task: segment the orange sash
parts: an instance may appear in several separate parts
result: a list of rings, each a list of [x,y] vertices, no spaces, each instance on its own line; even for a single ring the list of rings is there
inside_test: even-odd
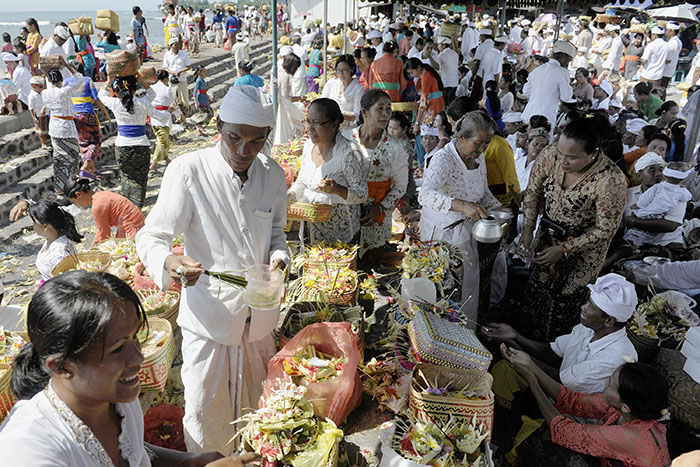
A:
[[[391,188],[392,180],[391,179],[383,181],[368,182],[368,197],[374,199],[374,205],[378,205],[386,196],[390,192]],[[385,212],[381,212],[376,220],[377,224],[382,224],[385,217]]]

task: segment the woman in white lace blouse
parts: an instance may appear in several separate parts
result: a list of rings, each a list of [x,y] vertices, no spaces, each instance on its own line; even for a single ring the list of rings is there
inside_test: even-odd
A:
[[[494,122],[488,115],[480,111],[474,111],[466,114],[457,124],[458,131],[455,138],[434,156],[424,175],[424,179],[418,200],[423,207],[420,225],[421,241],[441,240],[459,247],[465,255],[462,301],[471,296],[464,309],[468,318],[476,322],[479,300],[479,259],[476,242],[473,237],[471,231],[474,221],[487,217],[487,210],[501,207],[501,203],[493,196],[488,187],[485,161],[483,152],[489,144],[494,134]],[[460,220],[465,221],[455,227],[448,229],[446,227]]]
[[[67,256],[76,254],[74,242],[80,242],[84,236],[77,232],[73,216],[60,207],[56,202],[48,200],[41,200],[29,208],[28,213],[33,222],[33,227],[36,233],[45,240],[36,258],[36,266],[41,275],[41,284],[51,278],[53,269]]]
[[[212,466],[241,466],[255,459],[255,455],[223,459],[220,454],[213,452],[199,454],[179,452],[145,444],[143,416],[138,398],[140,387],[138,375],[143,358],[138,334],[147,318],[136,293],[124,282],[112,275],[75,270],[64,273],[46,282],[32,298],[27,311],[27,326],[30,342],[21,349],[14,362],[12,381],[12,390],[19,400],[0,429],[0,449],[3,453],[3,466],[65,466],[78,467],[115,466],[144,467],[163,465]]]
[[[327,98],[318,98],[309,105],[306,123],[309,139],[304,146],[301,167],[298,177],[288,192],[290,201],[301,200],[308,202],[332,204],[331,217],[326,223],[308,223],[312,242],[322,241],[333,242],[337,241],[348,242],[355,240],[360,228],[360,206],[367,198],[367,185],[363,169],[361,152],[357,142],[347,138],[338,131],[345,118],[337,102]]]
[[[338,77],[328,81],[323,89],[322,96],[332,99],[338,103],[343,114],[346,123],[345,128],[356,126],[356,120],[359,116],[361,111],[361,99],[365,92],[364,87],[359,83],[355,77],[356,65],[355,59],[352,55],[346,54],[338,57],[335,68]]]

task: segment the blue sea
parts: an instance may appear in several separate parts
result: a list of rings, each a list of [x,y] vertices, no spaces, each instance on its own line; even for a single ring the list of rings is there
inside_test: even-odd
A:
[[[25,21],[29,18],[33,17],[37,20],[42,35],[46,36],[52,33],[54,25],[61,20],[67,23],[69,19],[84,16],[92,17],[94,26],[96,15],[96,10],[87,10],[85,11],[45,12],[13,12],[9,13],[5,12],[0,13],[0,33],[8,32],[13,39],[18,35],[21,27],[25,25]],[[163,24],[162,20],[163,16],[161,12],[157,11],[144,11],[144,16],[149,34],[147,34],[149,44],[159,43],[163,43],[165,39]],[[133,15],[131,11],[123,10],[114,10],[119,16],[120,30],[119,35],[125,37],[130,31],[130,25]],[[94,42],[97,38],[96,34],[90,38]],[[95,33],[99,32],[95,29]]]

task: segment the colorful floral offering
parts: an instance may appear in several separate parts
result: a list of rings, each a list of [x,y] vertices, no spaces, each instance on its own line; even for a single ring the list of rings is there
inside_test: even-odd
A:
[[[91,272],[102,272],[105,268],[105,264],[98,260],[79,260],[76,265],[75,269],[79,270],[83,270]]]
[[[314,289],[327,297],[338,296],[355,291],[357,284],[357,272],[347,269],[333,269],[329,270],[317,269],[306,269],[304,275],[304,286]]]
[[[341,374],[347,364],[347,358],[344,356],[335,357],[318,351],[313,346],[309,345],[293,356],[286,358],[283,362],[283,366],[287,374],[293,377],[298,384],[306,385],[306,384],[325,381],[332,379]]]
[[[141,292],[141,301],[147,315],[158,315],[169,311],[177,302],[179,296],[176,292],[170,291],[151,290],[147,292]]]
[[[450,253],[447,247],[440,242],[434,241],[429,241],[412,245],[404,257],[401,266],[404,278],[426,277],[435,282],[442,282],[449,269],[450,257]]]
[[[445,386],[440,386],[437,382],[437,378],[432,382],[428,381],[422,370],[418,370],[416,374],[418,377],[413,379],[413,383],[414,387],[424,394],[429,394],[431,395],[456,397],[471,400],[485,400],[487,399],[485,395],[479,395],[480,391],[467,388],[463,388],[462,390],[456,390],[451,388],[451,382],[448,382]]]
[[[320,242],[312,245],[306,250],[306,257],[307,261],[324,263],[325,262],[342,263],[347,262],[351,262],[356,259],[359,246],[338,242],[332,243]]]
[[[0,363],[11,364],[14,358],[19,352],[22,347],[26,342],[24,338],[19,334],[15,332],[6,332],[0,326]]]

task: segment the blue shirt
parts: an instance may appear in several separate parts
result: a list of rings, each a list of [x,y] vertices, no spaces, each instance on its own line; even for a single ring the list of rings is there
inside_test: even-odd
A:
[[[143,33],[143,26],[140,20],[134,17],[131,23],[131,27],[133,30],[135,35],[134,39],[139,47],[143,46],[145,42],[145,37]]]
[[[89,77],[85,76],[83,77],[84,83],[84,87],[80,90],[72,95],[73,101],[73,113],[95,113],[95,109],[93,103],[98,100],[98,93],[92,80]],[[65,80],[65,84],[69,85],[75,81],[76,77],[71,77]],[[88,100],[88,102],[82,102],[76,103],[76,100]]]
[[[215,14],[213,17],[213,23],[222,23],[223,21],[223,15],[221,14]]]
[[[207,87],[206,83],[202,77],[198,77],[195,83],[193,94],[194,94],[194,98],[197,102],[199,106],[210,106],[208,95],[206,93]],[[200,90],[205,91],[200,94]]]
[[[245,75],[237,78],[233,85],[249,85],[260,88],[264,86],[264,81],[260,76],[256,75],[248,74],[250,75]]]
[[[228,34],[235,33],[237,33],[239,29],[239,25],[238,18],[232,15],[226,19],[226,29]]]

